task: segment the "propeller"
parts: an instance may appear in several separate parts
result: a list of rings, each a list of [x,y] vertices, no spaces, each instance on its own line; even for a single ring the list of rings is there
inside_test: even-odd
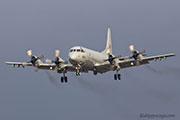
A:
[[[65,61],[59,57],[60,53],[59,49],[58,51],[57,49],[55,52],[55,60],[46,59],[45,61],[48,63],[55,63],[56,65],[57,66],[58,66],[62,63],[67,63],[67,61]]]
[[[34,67],[35,72],[37,72],[38,71],[38,67],[36,66],[37,62],[37,60],[44,58],[44,55],[37,56],[33,56],[32,54],[32,50],[28,49],[30,50],[27,50],[27,54],[31,59],[32,60],[28,61],[28,63],[32,63],[32,64]]]
[[[55,56],[56,58],[59,57],[60,53],[60,50],[56,50],[55,52]]]
[[[27,54],[31,59],[32,55],[32,50],[28,49],[30,50],[27,50]]]
[[[134,58],[136,61],[138,59],[139,55],[146,56],[146,54],[145,50],[140,51],[140,52],[134,49],[134,45],[130,45],[129,48],[129,49],[132,53],[133,55],[129,58]]]
[[[130,45],[129,48],[132,53],[134,50],[134,45]]]
[[[114,56],[110,54],[108,54],[108,59],[103,60],[105,61],[109,61],[110,64],[113,64],[114,63],[114,59],[120,58],[121,56],[122,55]]]

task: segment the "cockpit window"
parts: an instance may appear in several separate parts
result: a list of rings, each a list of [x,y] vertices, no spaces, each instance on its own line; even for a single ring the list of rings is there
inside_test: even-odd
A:
[[[84,50],[82,49],[71,49],[70,52],[84,52]]]

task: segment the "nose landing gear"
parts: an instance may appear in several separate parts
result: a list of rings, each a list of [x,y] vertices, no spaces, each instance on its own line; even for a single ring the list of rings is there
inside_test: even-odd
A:
[[[80,70],[78,68],[76,71],[76,76],[80,76]]]
[[[80,76],[80,68],[81,68],[79,64],[77,68],[76,66],[76,76]]]

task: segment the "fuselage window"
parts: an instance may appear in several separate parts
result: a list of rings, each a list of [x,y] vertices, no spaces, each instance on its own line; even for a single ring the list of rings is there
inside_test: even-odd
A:
[[[77,49],[77,52],[80,52],[80,49]]]
[[[73,52],[73,49],[71,49],[70,52]]]
[[[74,53],[76,50],[77,49],[74,49]]]

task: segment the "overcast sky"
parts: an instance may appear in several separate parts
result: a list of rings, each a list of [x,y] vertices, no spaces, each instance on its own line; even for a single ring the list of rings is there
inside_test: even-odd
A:
[[[143,119],[138,116],[142,113],[152,114],[175,114],[174,120],[180,119],[180,93],[180,65],[179,63],[180,59],[179,55],[180,51],[180,0],[0,0],[0,77],[0,119],[3,120],[80,120],[136,120]],[[113,76],[114,72],[109,72],[105,74],[95,76],[90,72],[77,77],[72,73],[68,73],[69,81],[67,84],[53,84],[60,79],[61,75],[52,71],[48,73],[42,70],[35,72],[33,68],[27,66],[25,69],[12,67],[4,64],[5,61],[25,61],[30,60],[26,54],[26,49],[32,49],[35,55],[44,54],[46,58],[54,59],[54,51],[59,48],[61,52],[61,57],[67,60],[69,49],[75,45],[79,45],[99,51],[104,49],[106,42],[107,27],[111,27],[112,35],[113,52],[116,56],[120,54],[124,56],[131,54],[128,48],[129,44],[134,44],[136,49],[141,50],[145,48],[148,56],[174,52],[177,56],[159,62],[152,62],[147,66],[134,67],[121,70],[122,80],[118,81],[113,80]]]

